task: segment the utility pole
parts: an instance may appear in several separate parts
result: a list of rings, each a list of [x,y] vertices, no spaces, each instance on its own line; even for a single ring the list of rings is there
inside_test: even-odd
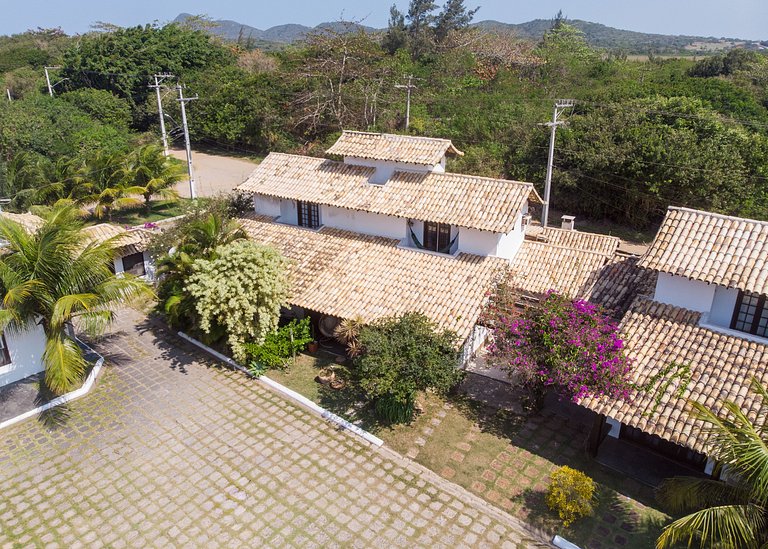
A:
[[[416,89],[416,86],[412,84],[413,75],[408,75],[408,82],[406,85],[396,84],[395,88],[403,89],[407,89],[406,115],[405,129],[408,130],[409,127],[410,117],[411,89]]]
[[[197,198],[196,193],[192,162],[192,155],[185,107],[186,102],[198,99],[198,96],[185,98],[183,96],[183,87],[177,84],[176,88],[180,97],[176,100],[180,102],[183,129],[185,137],[186,152],[189,178],[190,196],[193,199]]]
[[[6,88],[7,95],[9,102],[13,100],[12,99],[11,93],[9,88]]]
[[[173,78],[174,75],[167,73],[162,73],[153,75],[155,81],[154,85],[151,84],[147,87],[155,89],[159,114],[161,133],[163,146],[164,156],[168,156],[169,154],[168,143],[166,131],[162,106],[162,100],[160,92],[160,84],[164,78]]]
[[[53,97],[53,93],[50,79],[48,71],[50,69],[52,69],[56,67],[51,67],[45,66],[44,68],[48,91],[50,96]]]
[[[542,226],[547,227],[550,201],[551,182],[553,167],[554,150],[556,130],[557,126],[565,124],[565,121],[559,120],[559,117],[565,109],[573,108],[576,100],[570,99],[560,99],[555,102],[552,122],[541,124],[550,127],[550,141],[546,174],[544,196],[542,214]]]
[[[53,88],[57,85],[66,80],[66,78],[52,85],[49,74],[48,70],[53,70],[60,69],[60,66],[45,66],[44,68],[48,91],[50,96],[53,97]]]

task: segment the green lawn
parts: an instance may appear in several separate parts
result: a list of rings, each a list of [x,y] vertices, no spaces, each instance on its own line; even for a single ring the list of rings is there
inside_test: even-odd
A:
[[[180,199],[172,201],[163,201],[159,200],[150,202],[149,212],[143,207],[127,210],[118,211],[114,213],[110,222],[115,224],[132,226],[141,225],[148,222],[154,222],[178,216],[186,212],[188,204],[192,201],[188,199]],[[99,223],[107,220],[94,220],[94,222]]]

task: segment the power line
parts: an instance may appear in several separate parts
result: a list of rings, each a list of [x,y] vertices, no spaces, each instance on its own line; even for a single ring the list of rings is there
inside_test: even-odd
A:
[[[413,76],[412,74],[407,77],[407,84],[403,85],[399,84],[395,84],[394,88],[402,89],[406,89],[407,93],[406,110],[406,117],[405,128],[406,132],[409,128],[410,116],[411,91],[417,87],[412,83]]]
[[[553,163],[555,142],[556,128],[560,125],[565,124],[565,121],[559,120],[559,116],[567,109],[573,108],[574,104],[574,99],[559,99],[554,106],[553,116],[552,121],[544,124],[550,128],[550,140],[548,156],[543,205],[542,212],[542,226],[546,228],[547,226],[550,202],[550,197]]]
[[[180,97],[176,100],[180,103],[182,119],[182,123],[184,132],[186,153],[189,178],[190,198],[193,199],[197,198],[196,193],[195,184],[192,161],[192,155],[186,112],[186,103],[193,100],[197,100],[198,96],[183,98],[183,86],[177,84],[176,88]]]
[[[169,73],[162,73],[153,75],[154,81],[154,85],[151,84],[147,87],[155,89],[160,122],[161,133],[163,146],[164,156],[168,156],[168,144],[165,126],[164,116],[162,106],[162,100],[160,92],[160,84],[164,79],[173,78],[173,75]]]

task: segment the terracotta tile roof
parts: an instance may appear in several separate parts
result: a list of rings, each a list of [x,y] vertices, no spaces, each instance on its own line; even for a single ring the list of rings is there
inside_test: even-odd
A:
[[[241,219],[243,226],[253,240],[276,247],[293,262],[291,303],[325,314],[346,318],[360,316],[367,321],[411,311],[421,312],[443,327],[454,330],[463,341],[469,335],[484,304],[486,293],[507,267],[505,260],[462,253],[455,257],[444,257],[410,249],[399,248],[397,240],[371,236],[325,227],[315,231],[277,223],[264,216],[251,216]]]
[[[690,367],[690,380],[680,396],[676,394],[683,382],[671,373],[660,379],[650,391],[638,393],[632,402],[600,398],[583,399],[581,405],[631,426],[702,453],[707,453],[706,441],[701,435],[702,425],[686,414],[686,399],[693,399],[718,412],[725,399],[733,399],[753,420],[758,408],[754,394],[748,391],[751,377],[755,375],[763,385],[768,384],[768,345],[713,331],[698,325],[700,313],[653,301],[646,298],[638,298],[632,305],[621,324],[621,331],[625,339],[629,355],[635,359],[634,381],[642,386],[673,362]],[[656,406],[657,391],[664,389]]]
[[[559,246],[575,249],[596,252],[608,256],[612,256],[617,249],[620,243],[620,239],[613,236],[575,230],[568,230],[552,227],[543,228],[541,227],[531,226],[530,230],[526,231],[526,236],[531,239]]]
[[[603,268],[612,257],[619,243],[619,238],[578,231],[549,228],[539,228],[533,231],[534,239],[529,233],[512,261],[510,281],[513,286],[529,294],[541,294],[551,289],[574,298],[586,297],[597,280]]]
[[[5,218],[14,221],[19,224],[30,233],[34,232],[45,222],[42,218],[36,215],[29,213],[15,213],[3,211],[0,215]]]
[[[105,223],[101,223],[96,225],[85,227],[84,232],[89,236],[96,241],[101,242],[114,237],[118,237],[116,243],[118,252],[123,256],[145,251],[148,244],[151,232],[145,229],[139,228],[125,229],[116,225]]]
[[[745,219],[683,208],[670,207],[654,241],[639,263],[642,267],[705,282],[762,294],[768,294],[768,222]]]
[[[601,269],[593,287],[589,293],[589,300],[600,305],[617,318],[621,318],[637,296],[653,296],[658,275],[655,271],[639,268],[637,264],[639,258],[635,256],[629,256],[615,255],[610,262]]]
[[[435,173],[397,172],[383,185],[367,183],[374,172],[373,168],[355,166],[325,159],[276,153],[270,153],[238,190],[290,200],[303,200],[329,206],[443,223],[501,233],[506,233],[513,229],[517,217],[528,199],[540,201],[533,184],[458,174]]]
[[[350,131],[344,131],[332,147],[325,152],[329,154],[376,160],[389,161],[432,166],[438,165],[446,154],[463,155],[461,151],[455,148],[450,140],[446,139]]]

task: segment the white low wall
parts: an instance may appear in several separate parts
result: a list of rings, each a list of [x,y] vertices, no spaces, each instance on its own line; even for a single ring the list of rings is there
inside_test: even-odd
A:
[[[11,363],[0,368],[0,387],[36,374],[43,371],[44,367],[42,359],[45,348],[45,335],[42,327],[36,326],[23,332],[18,332],[6,329],[4,336],[8,347]]]

